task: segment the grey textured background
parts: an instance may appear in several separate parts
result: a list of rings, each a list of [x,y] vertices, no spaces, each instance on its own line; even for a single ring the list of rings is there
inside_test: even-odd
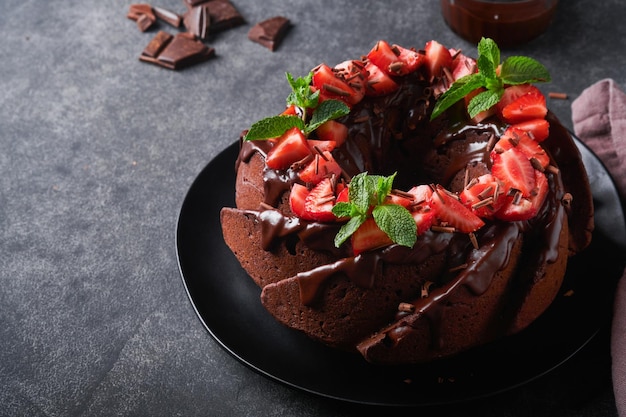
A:
[[[365,54],[379,38],[418,48],[431,38],[473,52],[475,47],[461,40],[444,25],[437,1],[268,1],[232,0],[249,23],[214,37],[209,43],[218,51],[216,59],[177,73],[139,62],[137,57],[155,32],[141,33],[126,16],[130,0],[3,0],[0,16],[0,416],[329,416],[378,415],[585,416],[612,416],[616,414],[611,390],[607,339],[605,333],[566,366],[533,384],[489,400],[452,408],[419,410],[379,410],[321,399],[267,380],[233,359],[206,333],[187,298],[177,268],[174,237],[178,211],[189,186],[205,164],[235,140],[241,130],[257,119],[281,111],[288,89],[283,72],[302,74],[321,62],[332,64]],[[571,128],[570,103],[587,85],[609,76],[626,88],[626,27],[621,21],[626,14],[626,1],[565,0],[560,3],[556,21],[545,36],[519,49],[503,53],[532,55],[550,68],[554,81],[544,89],[569,93],[569,100],[551,100],[548,105]],[[245,38],[251,24],[281,13],[296,24],[274,54]],[[153,0],[152,4],[184,12],[183,0]]]

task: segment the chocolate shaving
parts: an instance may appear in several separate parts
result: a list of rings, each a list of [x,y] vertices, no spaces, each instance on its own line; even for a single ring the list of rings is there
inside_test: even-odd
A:
[[[413,304],[404,302],[400,302],[398,306],[398,311],[403,312],[412,313],[415,311],[415,307]]]
[[[557,92],[549,92],[548,94],[549,98],[558,99],[567,99],[568,97],[569,96],[565,93]]]

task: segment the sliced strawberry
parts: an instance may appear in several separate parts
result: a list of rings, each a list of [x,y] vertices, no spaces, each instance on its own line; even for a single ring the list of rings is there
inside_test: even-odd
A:
[[[496,217],[502,220],[509,221],[521,221],[530,219],[537,215],[541,208],[544,202],[548,192],[549,186],[547,178],[541,171],[535,171],[535,180],[536,186],[529,197],[522,198],[518,201],[512,198],[496,213]]]
[[[365,70],[365,65],[362,61],[352,60],[347,60],[335,66],[333,70],[338,78],[344,81],[354,92],[349,103],[356,104],[361,100],[365,94],[367,78],[367,73]]]
[[[461,52],[454,49],[449,49],[450,54],[453,58],[452,65],[452,74],[454,81],[455,81],[464,76],[477,72],[477,65],[476,60],[461,53]]]
[[[424,64],[426,60],[425,56],[423,53],[394,44],[392,47],[392,49],[402,64],[394,73],[398,75],[405,75],[414,72]]]
[[[513,147],[501,153],[494,152],[492,155],[493,162],[492,167],[492,174],[503,182],[505,186],[505,192],[508,193],[511,188],[521,191],[523,196],[527,197],[535,186],[535,170],[527,157],[519,150],[515,147]]]
[[[543,118],[536,118],[538,119],[533,119],[512,125],[511,124],[511,128],[516,128],[528,132],[535,141],[541,142],[548,138],[549,134],[549,122]]]
[[[550,163],[550,157],[538,142],[531,138],[527,131],[522,130],[512,126],[507,129],[496,144],[492,153],[492,159],[493,157],[493,153],[500,153],[505,151],[514,147],[521,151],[531,162],[534,167],[540,166],[545,169]]]
[[[367,61],[365,68],[368,74],[366,89],[366,95],[371,96],[376,96],[385,95],[397,90],[399,87],[397,83],[387,74],[377,66],[370,61]]]
[[[504,186],[501,181],[491,174],[485,174],[472,181],[462,191],[459,196],[462,203],[473,211],[478,217],[491,219],[498,210],[506,203],[507,199],[505,193]]]
[[[357,92],[346,82],[338,77],[331,67],[325,64],[321,64],[313,70],[313,77],[312,82],[314,89],[320,91],[320,102],[329,99],[335,99],[343,101],[348,105],[352,105],[358,102],[363,95],[361,92]]]
[[[349,202],[349,188],[348,186],[344,186],[343,183],[341,183],[337,185],[337,195],[336,202]]]
[[[276,142],[267,154],[266,161],[267,166],[272,169],[286,169],[292,164],[302,159],[311,154],[311,151],[307,142],[306,138],[301,130],[295,127],[286,131]]]
[[[408,193],[414,195],[414,206],[421,205],[427,205],[431,198],[433,193],[432,188],[426,184],[422,184],[414,187],[409,190]]]
[[[289,105],[281,114],[282,115],[297,115],[297,111],[296,106],[292,104],[293,105]]]
[[[298,217],[303,218],[306,216],[305,209],[305,200],[309,193],[308,187],[297,183],[293,183],[289,197],[289,203],[291,211]]]
[[[518,123],[537,118],[545,118],[547,111],[546,100],[544,95],[540,91],[535,91],[524,94],[503,108],[501,114],[502,119],[507,122],[513,124]]]
[[[325,151],[331,152],[335,149],[337,145],[335,141],[331,140],[322,140],[308,139],[308,143],[311,150],[314,154],[316,152],[321,153]]]
[[[414,202],[413,198],[395,193],[392,192],[392,193],[387,196],[386,202],[392,204],[396,204],[404,207],[408,209],[412,204]]]
[[[438,185],[430,201],[430,205],[435,214],[436,218],[448,225],[463,233],[469,233],[477,230],[485,224],[481,219],[456,198],[449,194],[442,186]]]
[[[494,106],[498,114],[501,115],[502,110],[508,105],[522,96],[530,92],[541,92],[538,88],[531,84],[522,84],[506,87],[504,90],[503,95],[498,103]]]
[[[417,234],[420,235],[424,233],[429,230],[433,223],[435,219],[435,212],[428,207],[427,207],[422,210],[413,211],[411,214],[414,219],[416,223],[417,229]]]
[[[370,51],[367,56],[368,60],[385,73],[389,75],[399,75],[397,71],[404,65],[396,53],[389,44],[389,43],[383,40],[379,40],[376,44]]]
[[[332,213],[332,209],[335,203],[335,195],[331,180],[329,178],[325,178],[314,187],[305,198],[303,219],[316,221],[327,222],[335,221],[338,218]]]
[[[387,246],[393,243],[387,234],[379,228],[372,217],[368,217],[365,221],[351,236],[352,249],[355,256],[365,251],[376,249],[382,247]]]
[[[438,77],[442,75],[443,68],[448,68],[450,71],[452,67],[452,56],[449,50],[437,41],[431,40],[425,44],[425,54],[426,58],[425,63],[429,71],[429,75],[432,77]]]
[[[331,141],[335,142],[336,146],[340,146],[344,143],[347,138],[348,134],[348,129],[346,125],[335,120],[328,120],[318,127],[315,131],[317,138],[324,141]]]
[[[342,171],[340,166],[335,160],[331,153],[327,151],[323,151],[321,154],[316,152],[314,154],[314,158],[300,171],[298,173],[299,178],[306,183],[315,184],[319,183],[323,179],[333,177],[331,176],[339,177]]]

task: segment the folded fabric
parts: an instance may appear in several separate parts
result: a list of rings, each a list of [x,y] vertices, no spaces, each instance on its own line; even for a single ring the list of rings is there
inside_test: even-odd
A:
[[[577,99],[572,102],[572,118],[576,135],[591,148],[602,161],[611,174],[616,184],[623,206],[626,198],[626,95],[612,79],[604,79],[585,89]],[[626,271],[617,285],[611,334],[612,373],[615,398],[618,412],[621,417],[626,417]]]

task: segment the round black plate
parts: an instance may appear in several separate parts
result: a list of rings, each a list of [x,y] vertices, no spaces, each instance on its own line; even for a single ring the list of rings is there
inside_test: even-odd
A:
[[[302,390],[326,397],[363,404],[413,406],[455,403],[499,393],[526,383],[548,372],[566,361],[590,340],[609,319],[614,286],[624,266],[622,254],[626,245],[626,228],[621,204],[613,182],[603,165],[591,151],[577,141],[591,182],[596,212],[596,226],[591,247],[570,261],[563,290],[573,290],[572,296],[560,296],[545,314],[522,333],[471,351],[459,356],[426,365],[395,367],[380,367],[369,364],[360,357],[330,349],[276,322],[260,303],[260,290],[247,275],[223,241],[219,217],[220,208],[234,205],[234,165],[239,145],[233,144],[211,161],[194,181],[181,208],[176,238],[179,267],[190,299],[201,321],[213,337],[231,354],[250,367],[272,379]]]

